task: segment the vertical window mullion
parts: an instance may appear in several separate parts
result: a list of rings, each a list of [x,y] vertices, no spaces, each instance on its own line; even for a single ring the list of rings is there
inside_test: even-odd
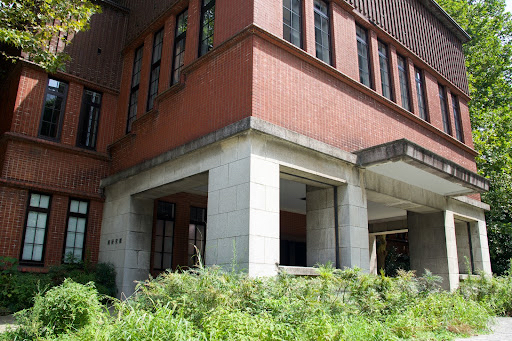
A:
[[[391,100],[392,98],[392,94],[390,74],[389,70],[390,70],[389,64],[388,51],[388,46],[380,41],[378,43],[379,64],[380,68],[381,80],[382,92],[383,96]]]
[[[154,104],[154,100],[158,93],[158,86],[160,70],[161,57],[162,53],[163,35],[163,29],[160,29],[156,34],[155,32],[151,63],[150,74],[149,90],[147,104],[147,109],[148,111],[152,109]]]
[[[315,29],[316,57],[320,59],[329,64],[331,63],[330,35],[330,26],[329,9],[328,4],[321,0],[315,0],[314,5]]]
[[[284,39],[296,46],[300,48],[302,47],[302,0],[283,0],[283,35]]]
[[[214,25],[215,21],[215,0],[202,0],[201,19],[201,23],[199,51],[199,56],[202,56],[213,48]]]
[[[185,50],[186,36],[188,24],[188,10],[187,8],[176,17],[176,24],[174,46],[174,51],[172,72],[171,79],[171,85],[178,83],[180,78],[181,70],[184,65],[184,56]]]
[[[417,68],[415,68],[415,76],[416,88],[418,100],[418,108],[420,116],[423,120],[428,121],[428,115],[426,105],[424,82],[423,74],[421,70]]]
[[[366,30],[360,26],[356,24],[356,33],[358,56],[359,74],[361,83],[369,87],[373,86],[371,85],[370,69],[370,61],[368,39],[368,35]]]
[[[129,133],[131,130],[132,124],[135,120],[137,115],[138,97],[142,59],[143,51],[143,46],[141,46],[135,50],[135,54],[133,67],[129,104],[127,124],[126,132]]]
[[[460,114],[460,110],[457,96],[456,96],[452,94],[452,103],[454,119],[456,133],[456,137],[459,141],[464,142],[464,138],[463,135],[461,118]]]
[[[442,116],[443,124],[443,128],[444,132],[450,135],[451,135],[451,128],[449,119],[447,102],[446,93],[445,87],[440,84],[438,84],[439,90],[439,94],[440,104]]]
[[[402,105],[403,108],[410,111],[410,99],[409,95],[410,91],[409,82],[407,73],[406,64],[405,58],[399,55],[398,56],[398,69],[399,75],[400,89]]]

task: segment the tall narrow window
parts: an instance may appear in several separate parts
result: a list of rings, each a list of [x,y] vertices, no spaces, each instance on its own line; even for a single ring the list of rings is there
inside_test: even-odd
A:
[[[201,261],[204,262],[204,255],[206,236],[206,208],[190,207],[189,239],[188,252],[189,266],[193,266],[197,264],[199,259],[198,258],[199,254],[201,257]]]
[[[383,96],[391,100],[392,98],[392,94],[390,74],[389,69],[390,71],[388,53],[388,49],[387,45],[380,41],[378,43],[378,48],[379,60],[381,80],[382,92]]]
[[[79,124],[77,138],[77,145],[81,147],[92,149],[96,149],[96,144],[99,120],[100,111],[102,95],[100,93],[90,90],[85,89],[83,94],[82,105]]]
[[[314,5],[315,27],[316,56],[318,58],[329,64],[330,64],[330,21],[329,19],[328,4],[321,0],[315,0]]]
[[[356,24],[357,49],[358,51],[358,59],[360,82],[369,87],[371,87],[370,72],[369,47],[368,42],[367,31],[363,28]]]
[[[203,0],[201,12],[201,30],[199,50],[199,56],[202,56],[213,48],[214,29],[215,13],[215,0]]]
[[[71,263],[83,261],[84,252],[84,248],[89,202],[75,199],[71,199],[69,205],[67,231],[64,252],[64,263]]]
[[[48,220],[50,209],[50,196],[36,193],[30,193],[29,199],[24,236],[21,259],[23,261],[43,263],[44,250]]]
[[[160,67],[162,51],[163,37],[163,29],[162,29],[155,33],[154,40],[150,73],[149,91],[147,105],[147,109],[148,111],[152,109],[154,104],[154,100],[158,93],[158,86],[160,71]]]
[[[415,68],[415,79],[418,101],[418,108],[420,116],[423,120],[428,121],[428,117],[426,105],[424,85],[424,80],[423,75],[421,70],[417,68]]]
[[[65,105],[68,87],[66,83],[50,78],[48,80],[40,127],[38,136],[58,140],[59,138],[65,109]]]
[[[142,61],[143,50],[143,46],[141,46],[135,50],[135,54],[132,75],[131,87],[130,94],[128,115],[127,126],[127,133],[131,131],[133,121],[135,121],[137,113],[138,96],[140,80],[140,76]]]
[[[455,127],[456,137],[459,141],[464,142],[464,139],[462,127],[462,123],[460,113],[459,102],[457,96],[453,95],[452,96],[452,103],[454,119]]]
[[[174,45],[174,55],[172,75],[172,84],[175,84],[179,82],[181,71],[183,67],[184,63],[185,48],[187,27],[188,21],[188,9],[186,9],[178,15],[176,19],[176,25]]]
[[[410,91],[409,82],[407,74],[406,63],[405,58],[399,55],[398,56],[398,68],[400,88],[401,98],[403,108],[410,111],[410,99],[409,95]]]
[[[154,241],[153,269],[158,270],[163,270],[172,268],[172,259],[174,236],[175,212],[175,204],[167,202],[159,201],[157,205],[157,220],[155,228]]]
[[[298,47],[302,47],[301,20],[301,6],[301,0],[283,0],[283,35],[284,39]]]
[[[438,84],[439,89],[439,93],[440,105],[442,115],[443,125],[444,132],[450,135],[451,135],[451,128],[449,118],[448,108],[445,87],[440,84]]]

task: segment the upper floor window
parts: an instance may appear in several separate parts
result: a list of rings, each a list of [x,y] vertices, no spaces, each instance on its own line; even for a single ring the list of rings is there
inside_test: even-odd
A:
[[[102,95],[100,93],[90,90],[85,89],[83,94],[82,105],[79,124],[77,138],[77,145],[81,147],[93,149],[96,149],[96,144],[98,128],[100,111]]]
[[[214,27],[215,13],[215,0],[203,0],[201,12],[201,31],[199,53],[200,57],[213,48]]]
[[[418,106],[419,114],[422,119],[426,121],[428,121],[428,116],[427,112],[425,94],[424,83],[424,79],[423,74],[421,70],[417,68],[415,68],[415,79],[416,87],[418,102]]]
[[[382,92],[383,96],[391,100],[392,98],[391,80],[390,75],[390,71],[388,53],[388,49],[387,45],[380,41],[379,40],[378,45],[379,62],[380,68],[381,82],[382,88]]]
[[[186,40],[186,36],[188,21],[188,9],[186,9],[178,15],[176,19],[176,25],[174,45],[174,53],[172,75],[172,84],[175,84],[179,82],[181,71],[184,65],[185,46]]]
[[[283,0],[283,33],[284,39],[298,47],[302,47],[301,26],[301,11],[301,0]]]
[[[67,83],[49,78],[48,81],[42,115],[39,132],[39,136],[42,137],[58,140],[59,138],[63,118],[65,109],[65,105],[68,88]]]
[[[451,128],[449,118],[448,107],[447,102],[446,91],[445,87],[440,84],[438,84],[439,92],[440,105],[443,123],[443,128],[444,132],[451,135]]]
[[[64,251],[64,263],[70,263],[83,261],[85,237],[87,224],[89,202],[75,199],[71,199],[69,204],[67,229],[65,246]]]
[[[399,55],[397,59],[398,65],[398,69],[400,88],[402,107],[410,112],[410,99],[409,95],[410,91],[409,83],[409,79],[407,75],[406,62],[405,58]]]
[[[137,113],[138,97],[139,88],[140,80],[140,75],[142,63],[143,46],[141,46],[135,50],[134,62],[133,65],[131,86],[129,104],[127,127],[126,131],[130,133],[133,121],[135,121]]]
[[[463,134],[461,117],[460,115],[460,111],[459,102],[457,96],[456,96],[452,94],[452,103],[455,127],[456,137],[459,141],[464,142],[464,138]]]
[[[204,258],[206,235],[206,208],[190,207],[189,239],[188,252],[188,256],[189,266],[193,266],[197,264],[200,255],[202,261],[204,262]]]
[[[164,270],[172,267],[173,246],[174,238],[175,214],[175,204],[167,202],[158,201],[157,208],[157,219],[155,227],[154,240],[153,269],[158,270]]]
[[[50,211],[50,201],[51,197],[48,195],[36,193],[30,193],[29,198],[23,242],[21,259],[22,261],[37,262],[42,263],[44,258],[44,251],[47,231],[48,219]]]
[[[160,67],[162,51],[163,37],[163,28],[155,34],[152,55],[150,74],[149,91],[147,103],[147,109],[148,111],[152,109],[154,104],[154,100],[157,95],[158,91],[158,87],[160,71]]]
[[[315,0],[314,3],[315,29],[316,55],[316,57],[320,59],[329,64],[330,64],[330,57],[331,52],[330,49],[330,23],[329,16],[328,7],[327,3],[321,0]]]
[[[358,59],[360,82],[366,86],[371,87],[370,72],[369,48],[367,31],[359,25],[356,25],[356,35],[357,41]]]

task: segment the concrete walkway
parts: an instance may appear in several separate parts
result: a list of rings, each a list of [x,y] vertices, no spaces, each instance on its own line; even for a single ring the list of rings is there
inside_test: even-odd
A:
[[[483,335],[475,336],[468,338],[459,338],[454,341],[512,341],[512,317],[498,317],[495,322],[497,322],[491,326],[492,333],[487,335]]]
[[[14,327],[15,321],[14,317],[12,315],[8,315],[6,316],[0,316],[0,333],[1,333],[7,330],[8,328],[13,327]]]

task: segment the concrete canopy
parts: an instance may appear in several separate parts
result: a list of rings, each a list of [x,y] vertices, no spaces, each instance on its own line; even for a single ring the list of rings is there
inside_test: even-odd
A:
[[[489,181],[483,177],[465,168],[406,139],[401,139],[362,150],[355,153],[358,157],[358,164],[372,172],[416,186],[444,196],[456,196],[489,191]]]

